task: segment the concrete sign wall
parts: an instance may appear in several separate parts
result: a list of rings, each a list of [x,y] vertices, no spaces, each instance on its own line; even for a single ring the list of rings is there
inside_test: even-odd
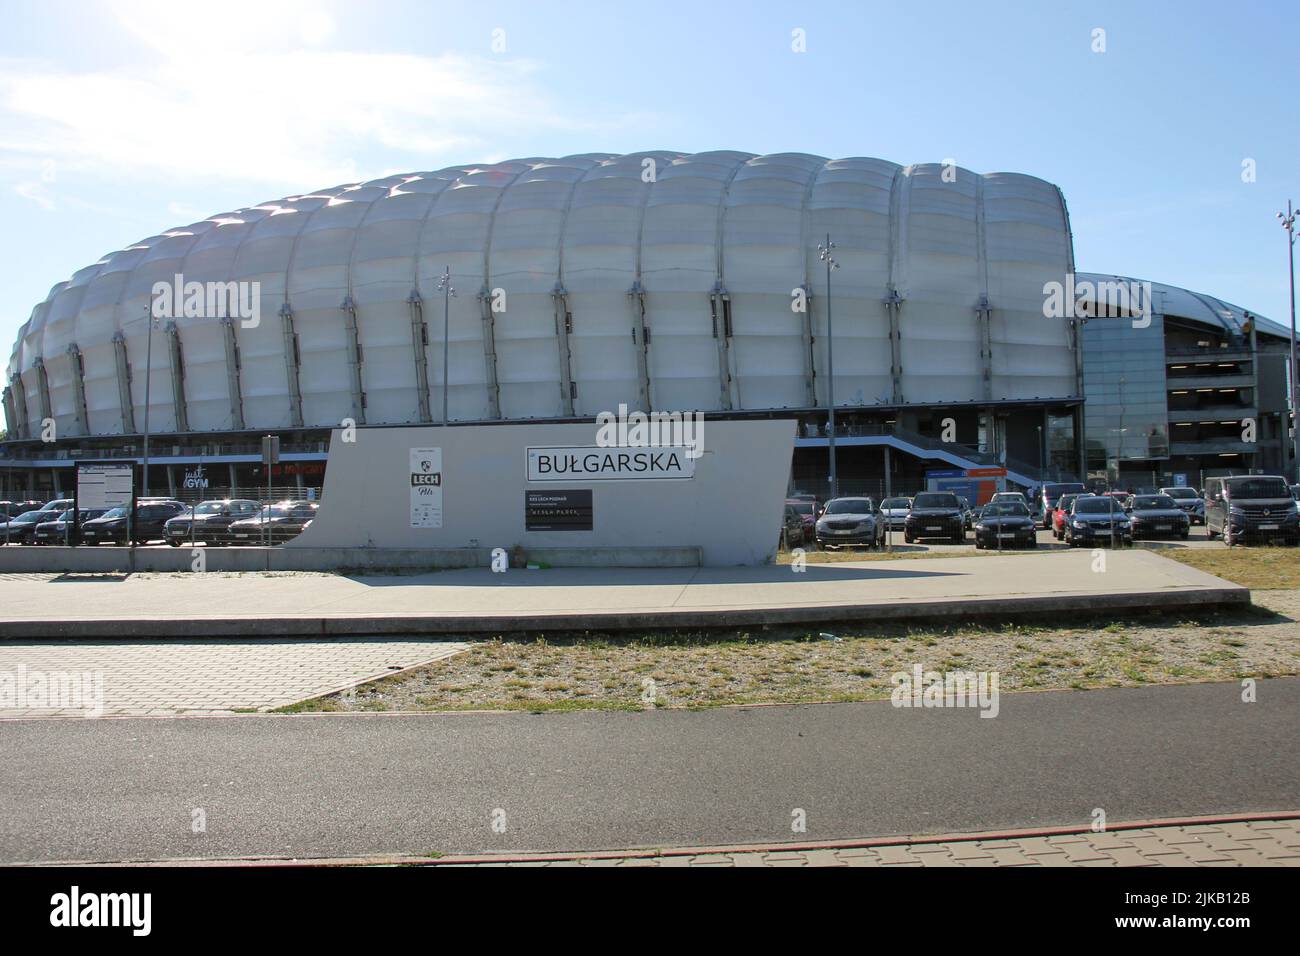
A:
[[[600,551],[634,548],[700,548],[706,566],[761,564],[771,559],[777,546],[795,436],[794,420],[706,422],[699,457],[688,447],[599,447],[596,423],[435,427],[357,428],[354,441],[344,442],[342,430],[333,430],[321,509],[308,530],[286,546],[292,548],[505,549],[593,549],[593,564],[601,564]]]

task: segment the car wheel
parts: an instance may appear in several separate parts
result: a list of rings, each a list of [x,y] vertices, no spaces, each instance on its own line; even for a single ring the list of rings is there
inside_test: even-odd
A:
[[[904,538],[905,543],[912,544],[915,540],[912,536],[905,533]]]
[[[168,544],[173,547],[180,547],[181,543],[180,541],[168,538]]]

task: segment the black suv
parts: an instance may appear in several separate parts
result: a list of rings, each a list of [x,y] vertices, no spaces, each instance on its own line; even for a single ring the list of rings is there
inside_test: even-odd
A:
[[[134,520],[131,524],[131,539],[134,543],[141,544],[164,538],[164,525],[170,519],[186,511],[185,505],[176,500],[152,500],[145,502],[137,502]],[[127,544],[129,507],[117,507],[99,517],[82,524],[82,541],[88,545],[96,545],[100,543]]]
[[[921,492],[914,497],[911,508],[904,523],[904,540],[908,543],[925,538],[945,538],[956,544],[965,542],[965,507],[956,494],[949,492]]]

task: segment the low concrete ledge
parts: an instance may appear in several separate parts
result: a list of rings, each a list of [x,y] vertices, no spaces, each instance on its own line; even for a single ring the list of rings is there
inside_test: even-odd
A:
[[[491,566],[490,548],[428,549],[263,547],[204,547],[200,549],[206,571],[231,572],[272,571],[370,572],[440,570]],[[0,546],[0,573],[160,573],[193,571],[195,557],[190,547],[120,547]],[[692,568],[702,566],[702,553],[700,547],[665,547],[661,548],[547,548],[525,551],[527,561],[558,568]]]
[[[0,621],[0,639],[51,639],[256,637],[260,638],[431,635],[483,635],[521,632],[630,631],[792,625],[824,625],[859,622],[995,619],[1080,612],[1096,613],[1163,610],[1168,611],[1250,606],[1250,592],[1241,586],[1180,591],[1131,592],[1101,596],[1083,593],[997,598],[927,599],[886,604],[873,603],[702,609],[668,609],[646,612],[528,612],[513,614],[365,614],[216,617],[141,617],[91,620],[84,619]]]

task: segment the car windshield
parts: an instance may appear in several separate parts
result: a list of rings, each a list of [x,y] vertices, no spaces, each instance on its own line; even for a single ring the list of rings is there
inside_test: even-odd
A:
[[[1287,498],[1291,497],[1289,488],[1281,478],[1261,478],[1236,479],[1224,483],[1231,497],[1239,499],[1268,499]]]
[[[1133,505],[1134,510],[1172,509],[1178,507],[1171,496],[1165,495],[1149,495],[1147,496],[1139,496],[1135,498]]]
[[[1123,513],[1119,503],[1112,499],[1105,497],[1085,497],[1076,499],[1073,508],[1075,514]]]
[[[923,493],[916,496],[913,502],[913,508],[922,509],[942,509],[946,508],[959,509],[960,505],[955,495],[939,493]]]
[[[197,515],[214,514],[220,514],[229,507],[226,503],[219,501],[212,501],[208,502],[203,502],[194,507],[194,513]]]
[[[994,502],[986,506],[983,512],[983,516],[1029,516],[1029,511],[1023,503],[1012,500],[1003,500]]]
[[[832,500],[828,505],[825,514],[858,514],[869,513],[871,509],[871,503],[869,499],[859,498],[847,498]]]
[[[1080,496],[1077,494],[1068,494],[1061,497],[1058,502],[1058,507],[1062,510],[1068,510],[1071,504]]]
[[[789,506],[800,515],[809,515],[813,513],[814,507],[813,503],[808,501],[792,501]]]
[[[23,514],[14,519],[14,523],[28,523],[40,520],[50,520],[50,513],[41,511],[31,511]]]
[[[126,517],[128,509],[124,507],[117,507],[105,512],[101,517],[108,518],[117,518]]]
[[[1060,483],[1058,484],[1048,484],[1044,485],[1043,490],[1045,497],[1053,500],[1066,493],[1078,493],[1084,490],[1082,484],[1078,483]]]
[[[906,498],[888,498],[882,504],[882,508],[887,509],[901,509],[905,510],[909,508],[911,504],[910,500]]]
[[[1195,499],[1201,497],[1196,490],[1191,488],[1172,488],[1162,492],[1167,496],[1178,499]]]

